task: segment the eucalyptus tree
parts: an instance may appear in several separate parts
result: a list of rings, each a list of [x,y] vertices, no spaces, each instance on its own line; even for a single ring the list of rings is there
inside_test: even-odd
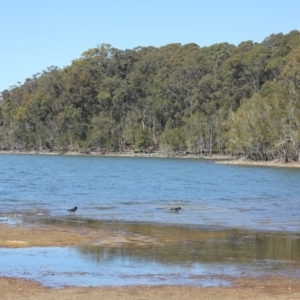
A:
[[[284,125],[285,133],[285,140],[291,144],[294,153],[297,161],[300,161],[300,45],[291,51],[287,57],[287,62],[285,67],[283,71],[282,71],[280,83],[285,97],[285,109],[286,113]]]

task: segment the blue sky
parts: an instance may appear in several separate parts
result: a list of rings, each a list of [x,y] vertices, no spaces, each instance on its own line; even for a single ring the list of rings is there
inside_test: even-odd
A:
[[[227,42],[237,45],[242,41],[251,40],[255,42],[261,42],[272,33],[287,33],[295,29],[300,31],[300,0],[207,0],[116,0],[112,1],[92,0],[11,0],[1,1],[0,24],[0,91],[12,86],[53,65],[61,68],[70,64],[73,59],[79,58],[84,51],[106,42],[119,49],[131,49],[138,46],[153,46],[158,47],[172,43],[197,43],[200,47],[209,46],[216,43]]]

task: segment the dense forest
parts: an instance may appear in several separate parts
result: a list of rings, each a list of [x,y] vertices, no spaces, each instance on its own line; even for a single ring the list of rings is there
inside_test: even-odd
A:
[[[101,153],[130,151],[149,153],[212,155],[213,154],[227,154],[243,156],[255,160],[270,160],[275,159],[300,161],[300,32],[295,30],[287,34],[272,34],[260,43],[249,41],[242,42],[237,46],[226,43],[222,43],[202,48],[195,44],[170,44],[159,48],[151,47],[140,47],[120,51],[107,43],[86,51],[69,66],[62,69],[52,66],[19,84],[1,92],[0,101],[0,150],[26,151],[30,149],[62,152],[67,151],[77,151],[86,153],[97,151]]]

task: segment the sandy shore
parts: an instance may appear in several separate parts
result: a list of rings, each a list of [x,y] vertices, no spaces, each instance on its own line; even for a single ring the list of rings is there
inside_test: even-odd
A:
[[[141,286],[119,287],[68,287],[56,289],[45,287],[36,282],[14,278],[0,277],[0,299],[93,299],[165,299],[257,299],[300,299],[300,281],[297,279],[281,277],[246,278],[231,278],[225,277],[223,278],[233,283],[231,287],[212,287],[190,286]],[[0,246],[11,248],[21,247],[46,246],[63,246],[99,244],[116,246],[120,243],[132,242],[130,234],[104,229],[98,229],[88,228],[81,229],[77,227],[56,225],[32,227],[27,228],[22,225],[12,227],[2,224],[0,227]],[[139,242],[144,239],[141,235]]]
[[[300,168],[300,163],[294,162],[289,162],[287,163],[276,160],[267,162],[261,161],[251,161],[246,159],[240,158],[242,159],[232,159],[224,160],[216,162],[217,163],[223,164],[240,165],[250,166],[275,167],[294,168]]]

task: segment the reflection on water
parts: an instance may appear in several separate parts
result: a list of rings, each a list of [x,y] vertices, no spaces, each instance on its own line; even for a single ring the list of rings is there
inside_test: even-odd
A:
[[[119,256],[115,256],[96,262],[88,256],[82,255],[73,248],[49,248],[0,249],[0,252],[1,276],[24,278],[41,282],[43,285],[55,287],[70,286],[102,286],[147,284],[148,285],[171,284],[181,285],[183,284],[212,286],[229,284],[226,280],[222,280],[218,276],[214,277],[210,276],[200,276],[208,271],[208,268],[204,266],[195,266],[165,265],[159,263],[148,261],[143,261]]]
[[[136,235],[149,237],[156,242],[146,243],[125,243],[119,248],[87,247],[77,248],[80,253],[87,255],[97,261],[101,261],[103,258],[112,257],[127,257],[138,259],[142,261],[152,261],[164,264],[178,264],[182,265],[198,263],[211,264],[225,264],[229,263],[240,264],[250,264],[261,261],[273,261],[275,266],[277,262],[291,264],[299,268],[300,260],[300,234],[276,232],[264,232],[233,229],[222,230],[169,226],[160,226],[153,224],[137,224],[115,223],[114,230],[121,230],[136,234]],[[109,225],[100,222],[102,228]]]
[[[0,276],[12,276],[33,279],[50,286],[75,285],[101,286],[110,285],[155,284],[228,285],[228,281],[224,280],[224,276],[242,276],[279,275],[300,277],[300,234],[276,232],[254,231],[235,229],[221,230],[217,229],[168,226],[159,226],[155,224],[138,224],[119,222],[107,222],[91,220],[75,219],[70,221],[55,219],[40,220],[40,222],[65,226],[93,228],[106,229],[112,236],[116,234],[126,236],[120,244],[104,245],[100,243],[89,246],[70,248],[52,248],[0,249]]]
[[[158,260],[163,263],[167,263],[171,262],[178,263],[192,262],[221,263],[229,261],[234,261],[240,263],[248,263],[254,260],[276,260],[300,263],[300,234],[292,232],[247,230],[238,228],[232,228],[224,229],[216,227],[203,227],[164,225],[149,223],[139,223],[108,221],[102,221],[78,218],[70,219],[49,218],[32,221],[35,224],[53,224],[61,226],[84,227],[96,229],[106,229],[112,232],[121,232],[143,237],[139,240],[133,238],[132,243],[128,243],[122,248],[122,252],[134,253],[134,256],[140,256],[144,259]],[[95,252],[102,251],[101,248],[92,247],[85,251]],[[111,248],[112,253],[119,250]]]

